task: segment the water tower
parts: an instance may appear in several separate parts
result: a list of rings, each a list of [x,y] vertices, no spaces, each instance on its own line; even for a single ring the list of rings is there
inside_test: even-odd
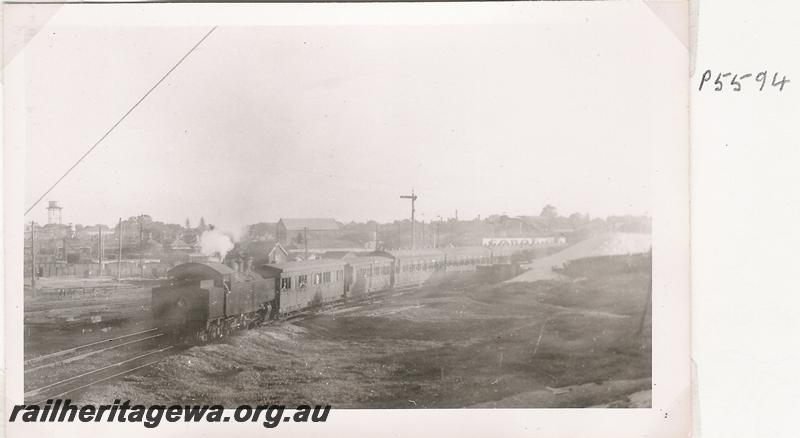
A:
[[[47,209],[48,213],[48,224],[62,224],[62,217],[61,213],[62,207],[58,205],[58,201],[49,201]]]

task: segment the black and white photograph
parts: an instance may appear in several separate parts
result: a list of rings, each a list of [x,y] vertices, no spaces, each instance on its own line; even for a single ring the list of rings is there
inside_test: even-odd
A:
[[[17,5],[17,28],[6,49],[6,63],[15,65],[6,80],[7,120],[19,120],[6,144],[6,189],[19,192],[13,202],[7,193],[6,275],[16,279],[19,290],[6,289],[9,324],[21,379],[9,387],[17,403],[38,404],[57,399],[97,405],[126,399],[132,405],[329,405],[333,410],[441,410],[502,412],[496,408],[648,412],[677,421],[664,431],[686,430],[688,403],[688,199],[686,51],[681,33],[668,22],[676,14],[628,2],[512,2],[494,5],[338,5],[305,5],[295,13],[290,5],[204,5],[106,5],[90,9],[74,5],[45,10],[36,5]]]

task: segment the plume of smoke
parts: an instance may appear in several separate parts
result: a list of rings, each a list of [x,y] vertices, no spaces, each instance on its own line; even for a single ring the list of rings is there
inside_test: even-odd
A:
[[[232,236],[212,227],[212,228],[204,232],[201,237],[200,243],[202,254],[210,256],[218,253],[222,259],[230,250],[234,248],[234,242]]]

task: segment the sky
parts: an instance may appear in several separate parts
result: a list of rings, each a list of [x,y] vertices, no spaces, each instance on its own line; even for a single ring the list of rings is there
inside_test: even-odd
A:
[[[25,218],[45,222],[47,200],[56,200],[62,205],[64,223],[103,224],[143,213],[166,222],[196,224],[201,216],[209,223],[244,224],[277,220],[281,217],[333,217],[342,222],[376,220],[383,222],[409,217],[410,203],[398,197],[416,190],[418,219],[429,221],[458,214],[461,219],[494,214],[538,214],[546,203],[555,205],[563,215],[578,212],[602,217],[614,214],[649,214],[651,207],[651,152],[659,121],[659,103],[672,89],[659,86],[666,76],[664,60],[647,47],[647,34],[634,38],[615,23],[576,18],[537,25],[316,26],[220,27]],[[25,200],[28,207],[208,31],[208,27],[49,27],[34,37],[25,49],[27,124]]]

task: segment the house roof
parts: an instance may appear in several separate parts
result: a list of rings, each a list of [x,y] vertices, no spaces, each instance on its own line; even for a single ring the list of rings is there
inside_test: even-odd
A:
[[[259,268],[267,270],[278,270],[286,272],[311,271],[325,269],[335,269],[344,267],[345,263],[344,261],[336,259],[317,259],[315,260],[311,260],[296,262],[292,261],[279,263],[263,265]]]
[[[176,249],[180,248],[181,249],[190,249],[191,245],[187,244],[186,242],[179,238],[173,241],[170,245],[171,248]]]
[[[333,218],[281,218],[278,224],[282,224],[288,231],[301,231],[305,229],[312,231],[335,231],[339,230],[339,225]]]
[[[271,256],[277,251],[281,251],[282,252],[286,255],[288,256],[289,252],[279,243],[276,243],[274,247],[269,251],[268,255]]]

